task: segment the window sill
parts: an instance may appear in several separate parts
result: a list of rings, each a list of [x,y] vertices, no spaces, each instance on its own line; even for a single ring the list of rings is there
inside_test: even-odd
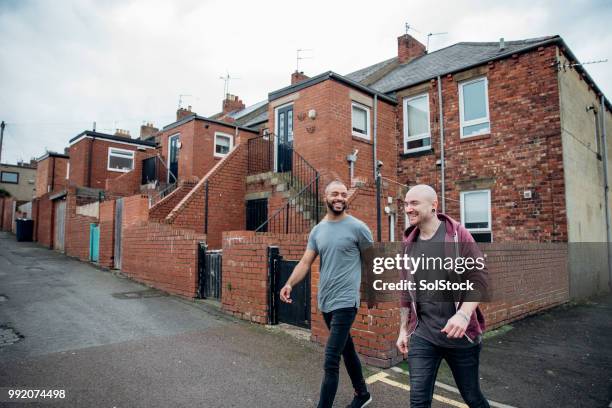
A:
[[[400,156],[402,158],[411,158],[423,156],[428,155],[432,155],[434,154],[434,150],[432,147],[431,149],[418,151],[413,152],[401,153]]]
[[[111,171],[115,172],[126,173],[133,171],[133,169],[128,169],[130,170],[125,169],[107,168],[107,171]]]
[[[371,145],[374,143],[369,139],[367,139],[360,136],[357,136],[353,134],[352,136],[352,140],[361,142]]]
[[[460,143],[468,142],[473,141],[482,140],[491,138],[491,133],[488,133],[479,135],[464,137],[460,138]]]

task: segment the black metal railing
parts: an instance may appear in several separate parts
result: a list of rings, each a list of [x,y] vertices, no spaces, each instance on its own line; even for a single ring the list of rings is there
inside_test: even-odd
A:
[[[318,223],[325,214],[324,204],[319,199],[319,176],[318,173],[314,179],[286,201],[283,206],[276,210],[272,216],[256,229],[256,232],[287,233],[304,233],[309,231],[312,227]]]
[[[168,168],[160,155],[156,155],[143,160],[142,167],[141,184],[142,186],[141,191],[147,194],[149,198],[149,207],[153,206],[163,198],[175,190],[178,184],[175,176]],[[168,179],[172,180],[169,184]]]
[[[248,140],[247,145],[247,174],[250,175],[273,171],[274,167],[274,138],[272,134],[266,134]]]

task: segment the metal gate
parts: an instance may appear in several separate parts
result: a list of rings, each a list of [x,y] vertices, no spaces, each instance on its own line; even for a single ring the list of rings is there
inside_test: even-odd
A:
[[[121,238],[122,236],[121,231],[122,221],[123,203],[123,199],[121,198],[116,200],[115,207],[114,233],[114,269],[121,269]]]
[[[210,298],[220,300],[222,291],[222,250],[207,250],[207,247],[205,243],[200,243],[198,251],[198,274],[199,278],[198,293],[198,298]]]
[[[65,218],[66,200],[56,200],[54,203],[54,230],[53,249],[63,252],[64,250],[65,223]]]
[[[90,241],[89,239],[90,245],[90,262],[99,262],[99,248],[100,232],[99,225],[91,222],[90,227]]]
[[[285,260],[280,256],[278,248],[270,246],[268,250],[269,264],[270,292],[270,314],[269,319],[271,324],[285,323],[306,328],[310,328],[311,324],[311,286],[310,272],[306,275],[305,279],[294,287],[291,292],[292,303],[288,304],[280,301],[280,289],[283,287],[299,261],[295,260]]]

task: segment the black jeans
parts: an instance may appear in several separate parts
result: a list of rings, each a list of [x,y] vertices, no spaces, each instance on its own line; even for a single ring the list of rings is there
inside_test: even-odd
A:
[[[489,404],[480,389],[478,372],[479,366],[479,356],[482,344],[477,345],[466,348],[451,348],[439,347],[418,336],[412,335],[410,341],[408,359],[410,378],[410,408],[431,407],[436,376],[442,359],[446,359],[462,397],[467,405],[471,408],[489,408]]]
[[[325,351],[324,376],[321,387],[320,398],[318,405],[319,408],[323,408],[332,407],[338,386],[340,358],[342,355],[349,376],[351,380],[353,387],[358,394],[363,394],[367,392],[367,388],[363,377],[361,364],[350,335],[350,330],[355,318],[357,311],[356,307],[338,309],[327,313],[323,313],[323,318],[330,332]]]

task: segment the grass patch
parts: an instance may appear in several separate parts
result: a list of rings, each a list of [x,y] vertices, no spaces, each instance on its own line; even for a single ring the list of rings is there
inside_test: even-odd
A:
[[[483,336],[484,339],[487,340],[498,336],[507,333],[513,329],[513,326],[509,325],[505,325],[493,330],[485,332]]]

